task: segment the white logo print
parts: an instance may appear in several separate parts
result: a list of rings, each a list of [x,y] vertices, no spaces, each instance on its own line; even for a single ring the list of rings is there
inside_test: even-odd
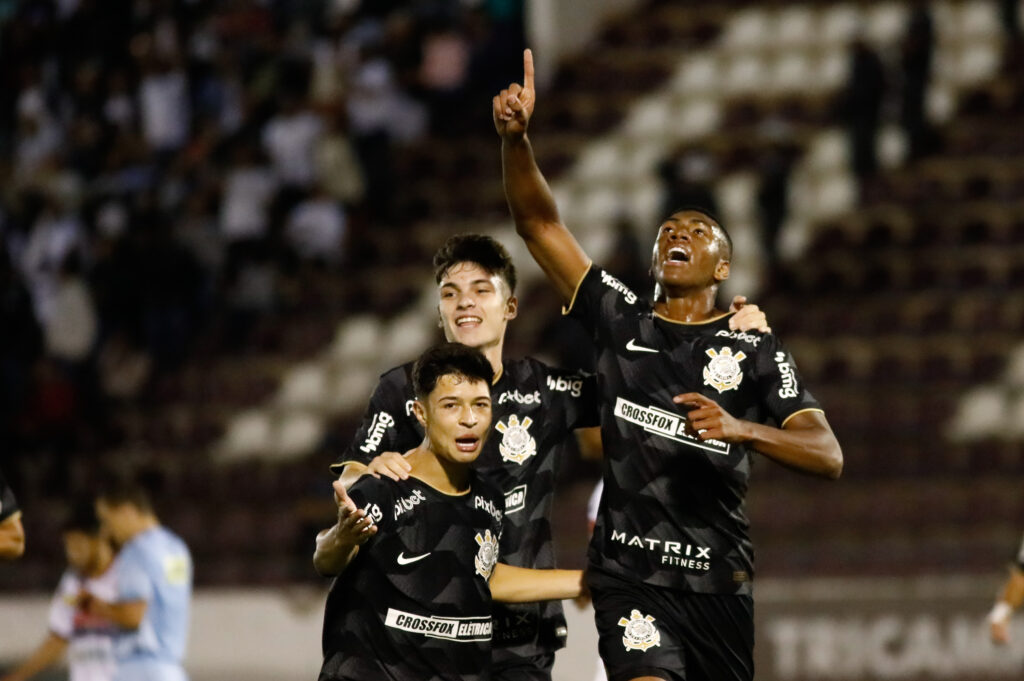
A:
[[[712,386],[720,393],[737,388],[742,381],[743,375],[739,362],[746,358],[745,352],[739,351],[736,355],[732,355],[732,348],[724,347],[717,351],[709,349],[705,352],[711,359],[703,370],[704,384]]]
[[[400,552],[399,556],[397,557],[397,561],[399,565],[406,565],[414,563],[425,558],[431,554],[431,551],[417,556],[407,557],[404,556],[404,552]]]
[[[521,425],[518,419],[518,415],[509,416],[507,425],[503,422],[499,422],[494,428],[503,434],[503,438],[498,448],[503,461],[510,461],[520,464],[527,459],[536,454],[536,442],[527,429],[532,423],[531,417],[525,417]]]
[[[658,353],[659,351],[655,349],[637,345],[634,338],[629,341],[626,346],[626,349],[631,351],[638,352],[643,352]]]
[[[488,581],[498,559],[498,544],[497,540],[488,528],[482,537],[479,533],[474,537],[479,546],[479,549],[474,561],[477,574],[478,574]]]
[[[660,646],[660,633],[654,624],[655,618],[649,615],[644,616],[638,610],[632,609],[629,619],[622,617],[617,624],[625,629],[622,641],[626,650],[639,650],[644,651],[655,646]]]
[[[781,386],[778,391],[779,397],[784,399],[798,397],[797,382],[796,376],[791,365],[786,359],[785,353],[777,352],[775,358],[779,371],[782,382]]]

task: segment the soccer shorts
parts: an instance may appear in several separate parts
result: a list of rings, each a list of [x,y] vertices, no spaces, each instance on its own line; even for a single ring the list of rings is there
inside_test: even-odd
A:
[[[521,658],[496,660],[493,665],[492,672],[492,681],[552,681],[551,673],[554,662],[554,653]]]
[[[631,581],[614,574],[591,567],[586,578],[592,595],[599,638],[599,652],[607,670],[609,681],[627,681],[635,677],[649,675],[672,681],[753,681],[753,597],[682,592]]]

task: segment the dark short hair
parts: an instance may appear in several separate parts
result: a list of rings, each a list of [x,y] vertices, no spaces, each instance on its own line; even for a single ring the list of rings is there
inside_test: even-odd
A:
[[[493,379],[493,369],[490,363],[480,351],[460,343],[444,343],[430,348],[419,357],[413,367],[412,378],[415,394],[422,399],[427,397],[435,388],[439,379],[446,375],[453,375],[472,380],[483,381],[489,388]]]
[[[511,294],[515,292],[517,277],[515,267],[505,247],[499,242],[491,237],[480,234],[461,234],[450,237],[434,255],[433,262],[436,283],[440,284],[447,271],[459,263],[472,263],[479,266],[491,275],[498,275],[505,281]]]
[[[153,513],[154,507],[149,493],[142,484],[131,480],[116,479],[103,483],[96,499],[113,506],[130,505],[141,511]]]
[[[100,522],[95,510],[94,504],[90,501],[77,501],[72,507],[68,516],[62,526],[62,532],[78,532],[92,536],[96,536],[100,534]]]
[[[716,214],[705,207],[697,205],[688,205],[679,208],[673,211],[672,215],[685,212],[692,212],[700,214],[709,219],[722,233],[727,250],[728,259],[732,260],[733,250],[733,241],[730,234]]]

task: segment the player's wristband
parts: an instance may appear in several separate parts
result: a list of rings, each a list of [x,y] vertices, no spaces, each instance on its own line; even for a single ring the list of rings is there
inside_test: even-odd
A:
[[[1012,605],[1005,601],[998,601],[987,616],[990,623],[1004,622],[1008,620],[1012,614],[1014,609]]]

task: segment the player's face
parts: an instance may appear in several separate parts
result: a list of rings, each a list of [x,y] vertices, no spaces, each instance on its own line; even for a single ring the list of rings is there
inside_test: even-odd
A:
[[[85,532],[74,530],[64,532],[63,538],[66,558],[69,565],[78,572],[83,573],[90,572],[97,559],[99,543],[103,541],[100,537],[91,535]]]
[[[103,533],[115,544],[119,546],[127,542],[131,537],[133,527],[132,520],[134,516],[134,509],[128,504],[115,505],[101,499],[96,502],[96,513],[101,522]]]
[[[516,316],[517,301],[510,293],[507,283],[498,275],[490,274],[477,264],[468,262],[454,264],[443,276],[439,286],[439,311],[446,339],[479,349],[502,343],[508,321]]]
[[[709,218],[696,211],[684,211],[675,214],[665,220],[659,230],[652,257],[652,269],[656,282],[667,288],[682,287],[709,286],[728,278],[729,263],[723,242],[725,237]]]
[[[485,382],[454,375],[445,375],[438,380],[437,384],[424,403],[416,403],[421,407],[418,411],[432,449],[438,456],[459,463],[470,463],[479,456],[491,423],[491,400],[489,387]]]

